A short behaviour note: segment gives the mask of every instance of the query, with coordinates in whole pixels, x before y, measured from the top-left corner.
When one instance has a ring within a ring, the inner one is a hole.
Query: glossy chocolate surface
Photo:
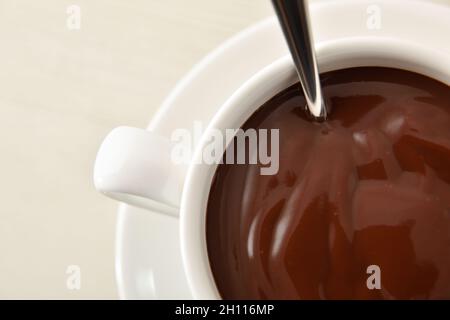
[[[334,71],[322,75],[323,92],[331,107],[329,118],[324,124],[311,121],[304,113],[305,101],[297,85],[286,89],[266,103],[244,124],[243,128],[280,129],[279,170],[275,176],[260,175],[260,165],[219,165],[209,195],[206,225],[208,253],[215,281],[223,298],[238,299],[450,299],[450,86],[415,73],[387,68],[365,67]],[[381,289],[369,290],[366,282],[369,276],[366,268],[372,264],[380,267]]]

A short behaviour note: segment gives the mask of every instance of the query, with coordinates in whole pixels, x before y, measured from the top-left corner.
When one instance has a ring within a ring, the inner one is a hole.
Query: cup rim
[[[210,267],[206,244],[206,206],[209,194],[210,185],[218,164],[210,165],[202,163],[202,150],[210,141],[212,129],[236,128],[235,124],[239,121],[238,128],[265,102],[282,90],[297,82],[294,66],[290,57],[286,56],[265,67],[239,87],[235,93],[227,99],[206,129],[194,154],[192,163],[189,167],[184,185],[180,208],[180,234],[182,261],[189,287],[195,299],[221,299]],[[317,43],[316,50],[320,73],[352,67],[370,66],[387,67],[401,69],[422,74],[440,81],[450,86],[450,54],[446,52],[427,47],[418,43],[395,38],[377,37],[352,37]],[[256,95],[257,90],[263,91]]]

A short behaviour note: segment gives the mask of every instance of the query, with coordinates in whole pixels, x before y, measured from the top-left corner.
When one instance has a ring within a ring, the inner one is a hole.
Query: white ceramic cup
[[[212,274],[207,253],[205,225],[206,208],[211,182],[217,166],[203,163],[203,149],[211,142],[213,131],[239,128],[258,108],[275,95],[298,80],[290,57],[285,57],[264,68],[245,83],[227,100],[214,117],[202,136],[194,154],[191,164],[187,166],[174,164],[170,155],[173,145],[170,139],[142,129],[123,127],[116,128],[106,137],[99,150],[94,169],[94,184],[99,191],[117,200],[174,216],[180,215],[180,232],[182,259],[188,282],[194,298],[203,299],[220,299]],[[412,71],[428,76],[450,85],[450,54],[415,43],[393,38],[363,37],[359,38],[347,38],[318,44],[316,49],[320,72],[324,72],[351,67],[366,66],[377,66],[390,67]]]

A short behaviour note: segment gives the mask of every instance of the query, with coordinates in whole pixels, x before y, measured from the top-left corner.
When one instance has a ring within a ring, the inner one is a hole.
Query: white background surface
[[[92,186],[92,168],[97,148],[108,131],[121,124],[145,127],[163,99],[181,76],[196,62],[225,39],[247,26],[271,14],[270,2],[263,0],[176,0],[142,1],[96,0],[74,1],[48,0],[0,0],[0,192],[1,198],[0,221],[0,298],[117,298],[114,274],[114,241],[117,203],[98,194]],[[66,267],[71,264],[80,265],[82,274],[81,291],[71,291],[66,288]],[[77,31],[66,29],[66,7],[77,3],[81,8],[81,29]]]
[[[117,298],[114,274],[114,241],[117,203],[99,195],[93,188],[91,175],[96,151],[105,134],[114,127],[123,124],[140,127],[145,127],[163,99],[181,76],[209,51],[243,28],[272,14],[269,0],[86,0],[82,1],[44,0],[0,0],[0,193],[2,201],[0,211],[0,298]],[[71,291],[66,288],[66,267],[73,264],[80,265],[82,274],[81,291]],[[66,8],[73,3],[81,7],[81,31],[69,30],[66,26]]]

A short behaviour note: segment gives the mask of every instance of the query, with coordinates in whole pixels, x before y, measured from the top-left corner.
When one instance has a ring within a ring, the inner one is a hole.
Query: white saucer
[[[288,52],[275,18],[270,18],[259,23],[227,41],[201,61],[176,87],[168,97],[147,129],[168,135],[176,128],[192,129],[194,121],[208,122],[225,100],[244,82],[260,69]],[[191,298],[182,267],[178,233],[178,219],[121,204],[119,208],[118,216],[116,246],[116,275],[120,298],[127,299],[187,299]],[[450,53],[450,40],[446,40],[450,31],[450,6],[433,4],[429,1],[413,0],[406,1],[394,0],[341,0],[332,2],[318,1],[313,3],[311,12],[314,32],[316,42],[346,37],[356,37],[368,34],[379,37],[399,36],[409,40],[421,42]],[[381,29],[367,29],[368,7],[375,4],[381,9]]]

